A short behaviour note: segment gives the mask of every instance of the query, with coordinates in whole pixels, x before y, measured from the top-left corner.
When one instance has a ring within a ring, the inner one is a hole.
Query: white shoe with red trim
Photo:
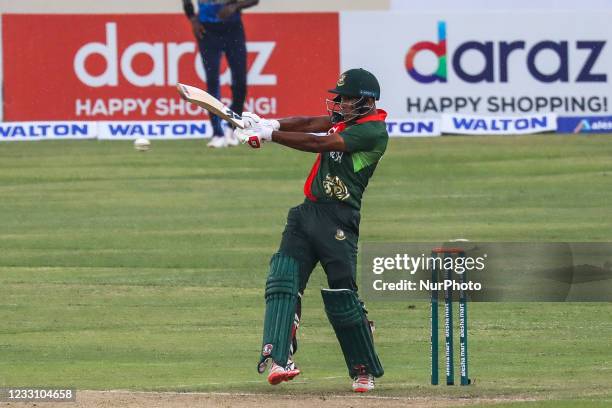
[[[354,392],[364,393],[373,390],[375,385],[373,375],[369,374],[360,374],[353,380],[352,388]]]
[[[283,367],[273,362],[270,368],[268,376],[268,382],[272,385],[276,385],[282,382],[289,381],[293,379],[301,373],[299,369],[292,360],[289,360],[286,366]]]

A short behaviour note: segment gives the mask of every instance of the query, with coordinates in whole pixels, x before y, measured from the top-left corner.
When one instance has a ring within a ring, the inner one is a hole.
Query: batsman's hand
[[[248,112],[243,112],[242,117],[244,124],[247,129],[256,125],[263,125],[270,126],[276,131],[280,129],[280,123],[276,120],[272,119],[272,120],[265,119],[261,117],[254,113]]]
[[[248,112],[243,112],[241,116],[246,129],[253,127],[259,123],[262,119],[261,117],[254,113]]]
[[[238,128],[234,131],[234,135],[244,144],[246,143],[253,148],[260,148],[264,142],[268,142],[272,141],[272,133],[275,129],[273,127],[264,123],[259,123],[254,126],[243,129]]]

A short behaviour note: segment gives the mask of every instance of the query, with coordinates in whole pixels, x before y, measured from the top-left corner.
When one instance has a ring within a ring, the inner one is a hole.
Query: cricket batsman
[[[371,323],[367,317],[367,312],[357,293],[356,272],[361,202],[364,191],[387,147],[388,135],[385,124],[386,112],[376,108],[375,101],[380,99],[380,87],[375,75],[363,69],[350,69],[340,75],[335,88],[328,90],[336,97],[326,100],[328,115],[312,117],[293,117],[277,120],[267,120],[248,112],[242,115],[247,127],[234,131],[239,140],[255,148],[261,147],[264,142],[274,142],[302,151],[317,153],[317,157],[304,185],[304,203],[290,209],[278,252],[272,256],[265,291],[266,305],[262,347],[258,368],[258,373],[263,373],[270,363],[268,382],[273,385],[290,380],[301,373],[292,359],[297,350],[296,332],[301,318],[301,298],[314,267],[320,262],[327,276],[329,289],[321,289],[325,310],[342,349],[354,392],[366,392],[374,389],[374,378],[383,376],[384,371],[374,348]],[[311,133],[326,133],[326,136],[316,136]]]

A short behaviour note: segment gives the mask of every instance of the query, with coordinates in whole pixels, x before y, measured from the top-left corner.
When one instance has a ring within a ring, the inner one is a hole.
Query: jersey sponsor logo
[[[335,239],[341,241],[346,239],[346,236],[343,230],[339,228],[338,228],[335,235]]]
[[[329,152],[329,157],[335,162],[340,163],[342,162],[343,152],[335,152],[331,151],[333,152]]]
[[[323,183],[324,190],[326,195],[332,198],[335,198],[341,201],[347,200],[350,196],[348,189],[343,181],[337,176],[332,176],[328,173]]]

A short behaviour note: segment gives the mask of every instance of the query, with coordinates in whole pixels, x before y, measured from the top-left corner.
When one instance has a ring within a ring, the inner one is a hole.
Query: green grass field
[[[276,250],[288,208],[303,201],[302,184],[315,156],[268,144],[258,152],[245,147],[219,151],[206,150],[202,141],[153,142],[153,151],[138,154],[128,142],[60,142],[0,143],[0,386],[55,385],[94,390],[112,389],[292,393],[346,393],[350,385],[336,339],[326,319],[318,291],[326,283],[322,270],[316,269],[306,293],[297,360],[304,373],[292,383],[272,389],[256,371],[264,307],[263,290],[269,257]],[[365,196],[361,228],[361,242],[436,241],[462,236],[474,240],[525,241],[612,241],[612,138],[608,136],[532,136],[528,137],[455,137],[393,140]],[[517,404],[521,406],[610,406],[612,395],[612,307],[610,303],[474,303],[470,310],[470,371],[476,382],[472,387],[429,386],[429,303],[370,302],[368,306],[377,326],[376,340],[386,372],[377,389],[377,395],[532,398],[554,402]]]

